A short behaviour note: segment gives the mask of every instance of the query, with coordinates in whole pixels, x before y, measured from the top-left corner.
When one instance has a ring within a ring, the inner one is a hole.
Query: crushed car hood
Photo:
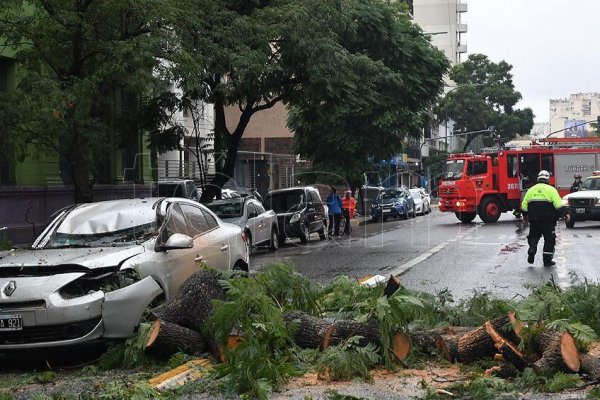
[[[144,245],[133,245],[125,247],[76,248],[21,250],[17,250],[0,253],[0,268],[7,267],[14,267],[68,265],[79,265],[90,269],[111,266],[116,266],[127,259],[144,252]]]

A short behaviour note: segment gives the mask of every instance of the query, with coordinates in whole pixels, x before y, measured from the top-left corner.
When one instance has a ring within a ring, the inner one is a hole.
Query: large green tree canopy
[[[457,85],[441,101],[438,110],[438,114],[441,118],[454,120],[454,132],[469,132],[485,129],[492,126],[502,142],[508,142],[519,134],[528,134],[533,126],[533,113],[530,108],[518,109],[514,107],[521,100],[522,96],[515,88],[512,78],[512,66],[504,61],[497,63],[490,61],[487,56],[480,54],[473,54],[468,57],[467,61],[456,65],[451,69],[449,77]],[[476,135],[466,135],[467,139],[464,148],[466,149]],[[489,145],[493,144],[492,138],[488,136],[485,142]]]
[[[161,21],[158,17],[167,9],[166,3],[147,0],[3,0],[0,9],[0,36],[5,42],[0,51],[9,48],[16,52],[18,86],[16,91],[3,95],[0,99],[0,123],[10,127],[12,148],[22,156],[32,149],[57,153],[70,165],[70,179],[75,187],[75,202],[91,201],[92,197],[90,175],[98,161],[106,160],[111,141],[116,144],[127,142],[136,131],[136,97],[148,88],[153,79],[153,69],[157,64],[161,46]]]
[[[340,50],[348,59],[347,69],[350,71],[347,90],[336,98],[327,98],[326,102],[300,102],[291,105],[289,125],[295,132],[295,139],[299,153],[312,159],[316,170],[335,172],[353,185],[359,184],[363,173],[375,162],[388,159],[402,151],[406,137],[420,138],[428,120],[429,110],[443,86],[443,77],[449,65],[448,61],[441,51],[432,46],[428,37],[411,19],[405,10],[404,4],[397,2],[392,3],[374,0],[345,1],[339,35]]]
[[[165,73],[183,88],[184,96],[209,102],[215,106],[214,143],[216,152],[226,154],[216,165],[217,175],[203,194],[203,201],[215,196],[214,188],[222,186],[232,174],[238,148],[245,129],[252,115],[281,101],[293,110],[292,125],[302,144],[315,141],[316,147],[304,146],[300,150],[315,160],[318,168],[325,167],[318,162],[334,156],[332,144],[348,143],[345,159],[355,154],[366,161],[368,154],[358,154],[367,141],[382,159],[400,148],[401,138],[407,134],[417,135],[422,124],[419,112],[430,104],[440,89],[447,62],[441,52],[432,48],[424,33],[412,23],[401,4],[377,0],[276,0],[251,2],[240,0],[181,0],[179,10],[170,23],[178,46],[174,47]],[[225,120],[225,106],[239,107],[240,118],[233,122]],[[340,134],[346,127],[358,127],[355,141],[349,144]],[[328,157],[320,153],[321,148],[328,149]]]

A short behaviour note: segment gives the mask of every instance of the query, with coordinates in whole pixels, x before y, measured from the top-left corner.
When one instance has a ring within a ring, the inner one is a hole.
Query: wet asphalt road
[[[354,222],[351,238],[320,241],[317,234],[312,234],[308,244],[302,245],[296,240],[288,240],[285,246],[274,252],[259,250],[251,257],[251,270],[258,270],[270,262],[286,261],[292,263],[298,272],[322,284],[328,283],[340,275],[347,275],[358,279],[368,275],[399,275],[403,285],[412,289],[434,293],[448,287],[456,300],[470,297],[477,291],[488,291],[497,297],[508,298],[527,295],[530,291],[524,285],[538,285],[552,279],[561,286],[570,285],[572,272],[596,282],[600,274],[600,222],[578,222],[574,229],[567,229],[560,220],[557,229],[556,266],[551,268],[543,267],[541,257],[543,239],[539,244],[538,254],[533,265],[526,263],[527,252],[526,232],[517,231],[519,221],[506,212],[496,224],[484,224],[477,217],[472,224],[462,224],[451,213],[441,213],[435,208],[431,214],[407,220],[392,220],[376,223],[360,218]]]

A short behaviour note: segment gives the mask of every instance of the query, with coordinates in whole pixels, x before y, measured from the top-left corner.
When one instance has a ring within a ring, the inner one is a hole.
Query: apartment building
[[[600,116],[600,93],[589,92],[572,94],[568,98],[560,99],[550,99],[549,104],[550,132],[556,132],[551,137],[589,137],[590,129],[588,122],[592,121],[596,122],[598,116]]]

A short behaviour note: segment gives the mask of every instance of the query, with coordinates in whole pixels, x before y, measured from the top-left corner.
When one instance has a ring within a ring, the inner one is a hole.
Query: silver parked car
[[[125,338],[133,335],[143,313],[155,299],[169,299],[187,278],[206,264],[215,268],[248,270],[249,257],[244,232],[237,226],[223,222],[209,210],[195,201],[181,198],[148,198],[110,201],[73,205],[61,210],[28,250],[18,250],[0,253],[0,349],[33,348],[72,345],[103,338]]]
[[[237,197],[228,199],[216,200],[206,205],[207,207],[220,217],[222,220],[239,226],[245,230],[248,244],[251,252],[254,246],[268,245],[272,251],[278,249],[278,227],[277,214],[272,210],[266,210],[258,200],[250,197]]]

